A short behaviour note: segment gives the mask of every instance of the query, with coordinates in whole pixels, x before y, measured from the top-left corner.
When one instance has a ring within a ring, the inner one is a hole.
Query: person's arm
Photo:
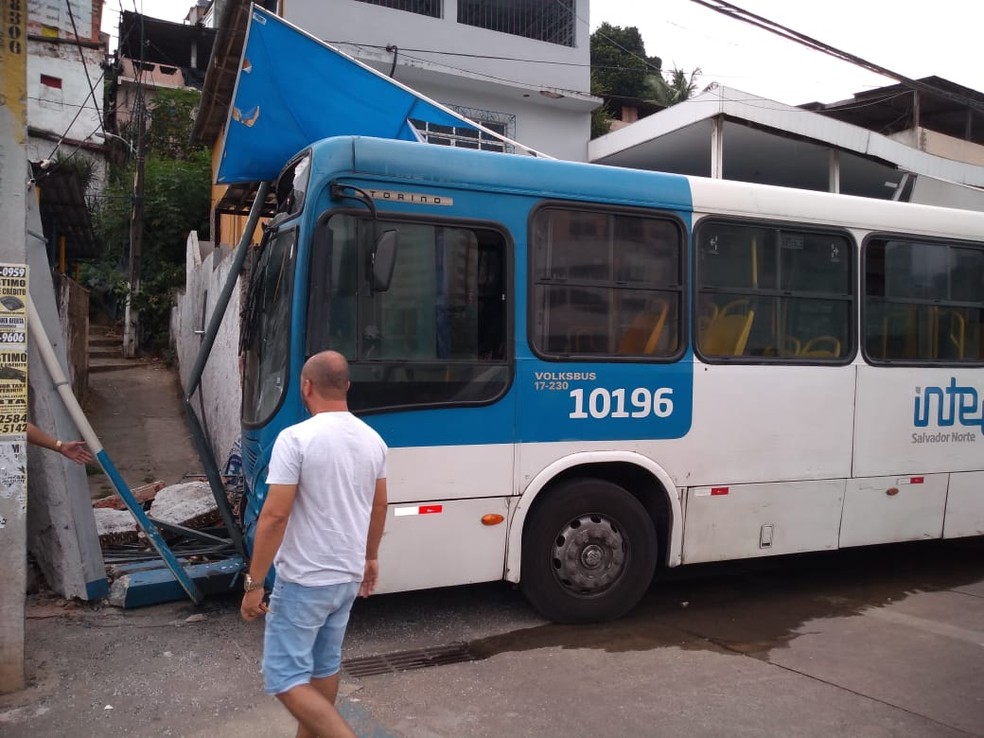
[[[90,463],[95,459],[85,446],[85,441],[73,441],[63,442],[49,435],[33,424],[28,421],[27,426],[27,441],[40,447],[58,452],[67,458],[79,464]]]
[[[386,478],[376,480],[375,490],[371,512],[366,551],[366,561],[364,575],[359,591],[359,596],[368,597],[375,589],[378,579],[378,551],[385,524],[388,504]]]
[[[266,578],[275,556],[282,542],[297,491],[297,484],[271,484],[269,488],[257,524],[253,547],[253,553],[248,571],[252,582],[261,582]],[[267,610],[263,602],[264,589],[261,587],[245,593],[241,607],[242,617],[246,620],[252,620]]]

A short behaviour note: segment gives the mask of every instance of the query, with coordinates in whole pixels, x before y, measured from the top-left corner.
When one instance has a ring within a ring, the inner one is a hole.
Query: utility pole
[[[138,95],[138,135],[136,151],[136,167],[132,200],[130,233],[129,268],[129,290],[127,298],[124,328],[124,343],[123,350],[124,356],[131,358],[136,357],[139,346],[139,314],[133,303],[134,298],[140,291],[141,258],[143,231],[144,208],[143,203],[144,181],[144,138],[143,134],[144,116],[142,95]]]
[[[128,358],[136,357],[139,346],[139,313],[133,303],[140,290],[141,260],[143,233],[144,207],[145,110],[144,91],[142,80],[144,56],[144,25],[142,15],[140,21],[141,36],[140,41],[140,62],[136,76],[137,139],[136,146],[136,165],[131,212],[129,260],[129,288],[126,305],[124,322],[123,355]]]
[[[26,468],[27,362],[26,328],[25,324],[19,331],[7,331],[3,338],[15,342],[0,351],[0,367],[10,379],[0,379],[0,405],[9,421],[0,425],[0,546],[3,573],[0,577],[0,694],[24,688],[24,611],[27,564],[27,491]],[[27,200],[29,196],[27,158],[27,3],[17,0],[0,0],[0,235],[0,260],[7,268],[0,272],[0,296],[14,294],[7,289],[14,281],[6,276],[17,276],[21,293],[17,298],[21,306],[26,306],[26,278]],[[20,317],[27,315],[21,307],[16,307]]]

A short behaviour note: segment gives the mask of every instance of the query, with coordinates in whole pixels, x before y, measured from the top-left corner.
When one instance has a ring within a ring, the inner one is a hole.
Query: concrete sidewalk
[[[182,390],[174,369],[157,362],[148,364],[135,364],[133,368],[91,375],[85,409],[89,421],[111,459],[131,489],[159,479],[170,485],[179,482],[185,474],[201,474],[202,466],[198,459],[185,418]],[[100,472],[89,477],[90,494],[95,498],[111,494],[113,490],[109,479]]]

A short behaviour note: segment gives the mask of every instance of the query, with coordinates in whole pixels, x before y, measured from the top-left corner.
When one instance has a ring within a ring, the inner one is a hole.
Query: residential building
[[[363,62],[459,112],[526,145],[557,158],[586,162],[591,110],[601,101],[590,96],[590,34],[588,24],[589,0],[557,0],[550,2],[527,0],[363,0],[291,1],[285,5],[284,18]]]
[[[856,93],[850,99],[828,104],[814,102],[800,107],[877,132],[901,143],[929,154],[957,161],[984,166],[984,93],[958,85],[940,77],[933,76],[916,80],[921,85],[926,85],[940,91],[940,95],[932,95],[901,83]]]
[[[970,209],[984,209],[984,95],[933,76],[916,82],[938,89],[940,94],[914,93],[910,86],[896,85],[856,94],[852,100],[826,105],[814,103],[796,108],[714,83],[693,99],[653,114],[590,142],[590,160],[597,163],[818,190]]]
[[[29,0],[28,5],[28,156],[31,161],[42,162],[58,158],[85,161],[83,168],[92,168],[89,194],[100,191],[106,176],[105,150],[101,136],[104,67],[108,51],[108,38],[100,33],[102,0]]]
[[[202,89],[216,34],[215,29],[206,27],[196,11],[202,10],[196,5],[190,10],[187,23],[174,23],[127,11],[121,14],[119,46],[114,105],[109,116],[111,126],[125,129],[135,115],[140,99],[152,108],[152,98],[158,89]]]
[[[27,153],[39,194],[40,214],[47,241],[48,263],[59,271],[68,273],[82,259],[94,256],[96,247],[86,202],[102,191],[107,175],[105,150],[100,133],[103,102],[103,73],[108,47],[108,37],[100,33],[102,2],[98,0],[32,0],[28,3],[27,70],[27,112],[28,128]]]

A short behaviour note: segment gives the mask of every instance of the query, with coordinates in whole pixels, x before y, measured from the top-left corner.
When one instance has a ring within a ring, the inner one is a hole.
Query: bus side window
[[[705,358],[802,361],[817,362],[845,359],[851,351],[853,306],[852,281],[853,247],[843,234],[746,223],[711,221],[700,224],[697,241],[697,324],[698,350]]]
[[[984,361],[984,244],[922,242],[911,239],[875,237],[865,246],[865,297],[864,345],[867,358],[872,361],[912,363],[924,362],[957,364]]]
[[[682,269],[683,230],[670,218],[551,206],[538,209],[532,221],[531,252],[533,288],[530,299],[530,341],[543,354],[564,357],[625,357],[671,358],[680,352],[683,286]]]

